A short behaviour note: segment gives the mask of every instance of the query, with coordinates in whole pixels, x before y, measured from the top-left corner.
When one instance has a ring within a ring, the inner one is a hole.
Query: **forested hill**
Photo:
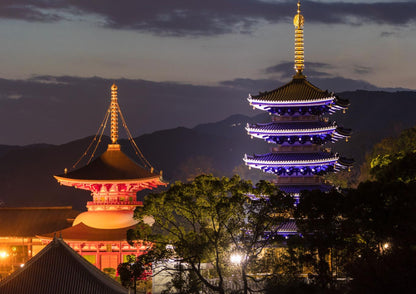
[[[137,143],[148,160],[159,170],[163,170],[164,179],[171,182],[177,179],[185,179],[204,171],[213,172],[218,175],[231,175],[234,168],[242,164],[242,158],[245,153],[261,153],[269,151],[270,145],[256,139],[250,139],[244,128],[247,123],[269,121],[269,115],[253,110],[253,117],[233,115],[222,121],[199,125],[191,129],[180,127],[159,131],[136,138]],[[77,209],[84,209],[85,202],[90,199],[89,192],[59,186],[52,175],[62,173],[65,167],[70,169],[91,142],[92,136],[60,145],[41,144],[24,146],[12,146],[0,145],[0,200],[9,206],[26,206],[71,205]],[[351,105],[346,114],[338,113],[331,118],[337,121],[339,125],[353,129],[354,133],[352,138],[348,143],[340,142],[329,147],[345,156],[355,158],[358,166],[372,145],[387,136],[395,135],[401,130],[416,125],[416,117],[413,112],[416,107],[416,92],[398,92],[394,93],[365,91],[339,93],[340,97],[350,99]],[[121,140],[122,149],[134,159],[135,155],[126,140]],[[97,154],[104,150],[108,141],[106,137]]]

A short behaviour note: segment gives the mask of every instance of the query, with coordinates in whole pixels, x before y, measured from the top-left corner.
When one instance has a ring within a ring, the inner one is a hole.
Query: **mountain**
[[[247,123],[270,121],[269,114],[253,111],[253,117],[237,114],[218,122],[199,125],[193,128],[179,127],[143,135],[134,139],[146,158],[159,170],[163,170],[164,179],[171,182],[205,170],[211,171],[218,175],[231,175],[234,168],[242,164],[242,159],[245,153],[263,153],[269,151],[270,145],[258,139],[250,139],[244,128]],[[65,168],[70,169],[90,144],[92,137],[88,137],[60,145],[40,144],[24,146],[16,146],[0,145],[0,200],[9,206],[30,206],[71,205],[76,209],[83,210],[85,204],[91,197],[88,192],[61,186],[53,179],[53,174],[61,174]],[[358,166],[364,158],[365,152],[369,151],[373,145],[384,137],[398,134],[401,130],[414,126],[416,121],[413,111],[416,107],[416,92],[405,91],[392,93],[368,91],[340,92],[339,97],[350,99],[351,105],[346,114],[338,113],[330,118],[337,121],[339,125],[352,128],[354,132],[351,142],[339,142],[329,147],[343,155],[355,158]],[[127,140],[120,140],[123,149],[132,159],[137,158]],[[110,140],[106,136],[96,154],[103,152]],[[85,164],[85,160],[77,166]]]

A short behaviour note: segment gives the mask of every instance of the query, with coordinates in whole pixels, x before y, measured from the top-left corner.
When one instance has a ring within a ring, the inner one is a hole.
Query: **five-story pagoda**
[[[334,122],[329,121],[325,115],[332,114],[339,110],[345,111],[349,105],[349,101],[342,99],[327,91],[321,90],[307,81],[306,77],[303,73],[304,67],[304,43],[303,32],[304,18],[300,12],[300,2],[298,2],[298,10],[294,18],[295,34],[295,46],[294,67],[296,72],[291,81],[285,85],[274,90],[261,93],[255,96],[249,95],[248,102],[255,108],[269,112],[272,118],[272,122],[247,125],[246,130],[250,136],[260,138],[270,143],[276,144],[268,154],[245,155],[244,162],[251,168],[255,168],[277,175],[277,183],[282,190],[289,193],[298,199],[300,191],[318,189],[327,191],[330,187],[324,184],[321,175],[349,167],[354,161],[341,157],[322,146],[326,143],[349,138],[352,130],[340,127]]]

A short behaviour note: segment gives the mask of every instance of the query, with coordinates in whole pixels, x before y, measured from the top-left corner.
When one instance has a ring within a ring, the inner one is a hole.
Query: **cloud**
[[[262,22],[275,23],[291,19],[295,13],[296,7],[293,1],[232,0],[214,0],[206,1],[184,0],[154,0],[145,2],[134,0],[115,1],[111,0],[40,0],[36,1],[24,0],[6,0],[0,2],[0,18],[15,19],[30,21],[53,22],[64,18],[67,14],[75,16],[82,15],[94,15],[100,19],[99,23],[106,27],[123,30],[134,30],[158,35],[179,36],[201,36],[216,35],[234,32],[245,33],[250,33]],[[306,21],[312,23],[352,24],[359,25],[370,23],[401,25],[416,21],[416,5],[414,1],[400,2],[360,3],[304,1],[302,5]]]
[[[396,35],[397,34],[393,32],[389,32],[385,31],[381,33],[380,36],[381,37],[385,38]]]
[[[362,66],[355,66],[353,70],[356,74],[366,74],[374,72],[372,71],[374,70],[370,67]]]

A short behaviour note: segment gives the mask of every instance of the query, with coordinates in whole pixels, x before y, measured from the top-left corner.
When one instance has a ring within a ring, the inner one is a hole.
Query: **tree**
[[[344,201],[344,195],[334,189],[328,192],[324,192],[319,190],[305,191],[301,193],[300,201],[295,211],[296,223],[298,227],[298,231],[302,236],[295,245],[301,252],[298,262],[302,262],[312,267],[315,275],[313,282],[322,291],[333,288],[335,279],[339,273],[342,262],[339,260],[343,258],[341,254],[345,244],[342,229],[342,213]]]
[[[233,275],[238,279],[241,293],[248,293],[257,282],[251,271],[261,259],[261,254],[265,248],[277,241],[275,230],[293,208],[293,199],[282,192],[274,185],[268,182],[260,181],[254,188],[251,182],[242,180],[237,176],[230,178],[217,178],[210,175],[202,175],[187,183],[176,182],[166,191],[161,193],[148,195],[145,199],[143,209],[136,211],[136,217],[140,219],[147,214],[153,216],[155,222],[151,228],[151,232],[139,229],[135,231],[135,238],[151,241],[155,243],[152,254],[159,260],[169,258],[186,265],[182,270],[189,272],[192,276],[197,278],[200,284],[212,291],[219,293],[227,292],[226,280],[231,280]],[[232,266],[229,261],[232,254],[239,254],[241,259],[238,265]],[[203,264],[209,265],[210,270],[203,270]],[[142,221],[139,226],[147,226]]]
[[[416,127],[411,128],[403,131],[396,137],[389,137],[382,140],[374,145],[371,152],[366,155],[365,162],[361,165],[360,169],[360,173],[359,182],[364,182],[368,180],[375,180],[374,175],[371,171],[375,168],[382,167],[388,164],[393,160],[403,158],[403,156],[410,153],[414,153],[416,150]]]
[[[144,279],[146,271],[149,271],[148,264],[143,257],[137,257],[133,255],[127,256],[127,262],[121,263],[118,266],[117,271],[120,277],[121,284],[127,288],[133,286],[134,290],[134,293],[136,293],[136,284],[138,279]]]

